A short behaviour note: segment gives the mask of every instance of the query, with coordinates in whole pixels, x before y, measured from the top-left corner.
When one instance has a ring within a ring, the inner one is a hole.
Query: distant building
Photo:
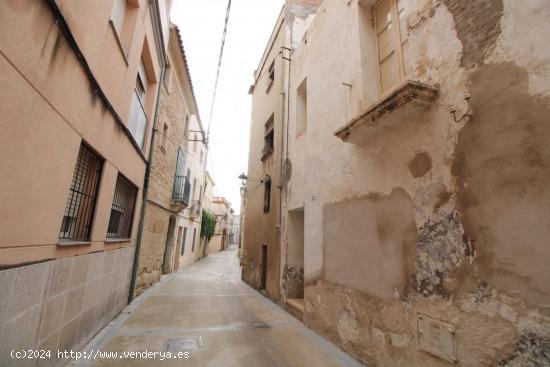
[[[239,243],[239,237],[240,219],[240,215],[233,215],[232,218],[231,227],[231,231],[230,244],[235,244],[235,245]]]
[[[205,170],[203,194],[204,198],[203,210],[207,213],[212,214],[212,209],[213,191],[215,184],[209,172]],[[199,248],[197,252],[197,259],[204,258],[207,254],[208,244],[205,237],[201,236],[199,244]]]
[[[223,197],[213,197],[212,204],[212,214],[214,214],[216,218],[216,227],[214,235],[208,244],[207,252],[212,253],[221,251],[225,249],[229,246],[230,234],[231,236],[232,211],[230,203]]]

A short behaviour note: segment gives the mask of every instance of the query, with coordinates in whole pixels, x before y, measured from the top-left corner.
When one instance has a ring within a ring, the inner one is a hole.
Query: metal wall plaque
[[[422,350],[451,362],[457,362],[455,342],[455,329],[454,325],[442,321],[435,317],[419,313],[418,316],[418,332],[419,348]]]

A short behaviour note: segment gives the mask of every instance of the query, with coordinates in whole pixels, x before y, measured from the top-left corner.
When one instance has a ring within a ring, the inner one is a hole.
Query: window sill
[[[397,127],[401,125],[406,121],[416,121],[438,96],[438,90],[432,86],[415,81],[407,80],[383,96],[363,113],[347,122],[345,126],[337,130],[334,134],[343,141],[354,144],[363,145],[367,143],[370,137],[375,136],[383,130]]]
[[[126,52],[123,45],[121,40],[112,20],[110,18],[109,23],[110,27],[114,35],[119,49],[124,61],[125,61],[126,65],[129,66],[128,58],[127,57]]]
[[[111,239],[105,239],[104,243],[109,244],[116,243],[129,242],[133,239],[130,238],[115,238]]]
[[[57,244],[57,246],[63,246],[61,247],[70,246],[74,246],[91,245],[91,241],[79,241],[63,240],[59,240]]]

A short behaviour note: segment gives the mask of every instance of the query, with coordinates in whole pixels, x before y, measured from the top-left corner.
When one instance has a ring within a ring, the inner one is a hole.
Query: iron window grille
[[[81,144],[79,151],[63,218],[59,235],[59,239],[63,240],[82,241],[90,241],[91,231],[93,221],[103,163],[102,159],[84,144]]]
[[[117,179],[107,233],[107,238],[131,238],[131,232],[136,198],[138,189],[127,179],[123,175],[119,174]]]

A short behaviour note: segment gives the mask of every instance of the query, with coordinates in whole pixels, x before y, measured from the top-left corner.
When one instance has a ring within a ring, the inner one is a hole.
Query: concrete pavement
[[[361,366],[357,362],[333,345],[316,334],[240,280],[240,269],[234,246],[225,251],[214,254],[174,275],[169,276],[139,297],[89,343],[83,350],[91,360],[71,361],[71,366],[275,366]],[[170,351],[174,355],[178,352],[189,352],[189,358],[159,360],[159,353],[153,358],[151,352]],[[141,353],[132,356],[121,353],[131,351]],[[145,359],[144,351],[151,353]],[[103,353],[113,352],[108,356]]]

